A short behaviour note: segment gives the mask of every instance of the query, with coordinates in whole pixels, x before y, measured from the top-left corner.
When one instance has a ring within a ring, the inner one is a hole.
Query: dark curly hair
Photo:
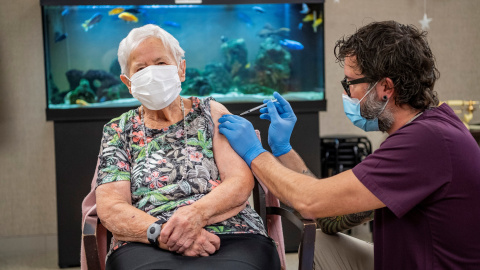
[[[395,90],[394,97],[396,104],[407,104],[416,109],[424,110],[439,104],[437,94],[434,90],[435,81],[441,76],[435,65],[435,60],[430,48],[426,39],[426,32],[418,30],[414,25],[404,25],[394,21],[384,21],[371,23],[361,28],[351,36],[344,37],[336,42],[334,51],[337,61],[343,66],[346,57],[355,56],[357,66],[362,74],[374,82],[388,77],[393,81]]]

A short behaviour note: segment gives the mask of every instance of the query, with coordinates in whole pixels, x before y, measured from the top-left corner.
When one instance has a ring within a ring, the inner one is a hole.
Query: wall
[[[56,234],[55,166],[53,127],[53,123],[46,121],[45,113],[46,101],[45,97],[44,64],[40,5],[38,0],[28,0],[6,1],[2,0],[0,11],[0,115],[0,129],[2,133],[0,139],[0,237],[13,236]]]
[[[56,234],[55,171],[53,124],[45,120],[45,92],[41,19],[39,0],[23,0],[9,1],[3,0],[0,12],[0,127],[2,133],[0,139],[0,237],[47,235]],[[427,15],[432,18],[429,40],[433,51],[436,56],[441,76],[436,88],[441,99],[480,99],[480,92],[477,88],[479,77],[476,64],[480,62],[480,32],[477,27],[480,23],[480,1],[476,0],[427,0]],[[328,111],[320,113],[320,135],[327,135],[343,133],[365,134],[357,128],[353,127],[344,115],[341,102],[341,86],[339,82],[343,77],[343,69],[336,64],[333,55],[334,42],[342,36],[353,33],[356,29],[369,22],[390,19],[419,26],[418,22],[423,16],[423,0],[340,0],[338,4],[331,0],[326,0],[325,20],[326,28],[326,79]],[[380,133],[367,134],[376,149],[385,136]],[[480,122],[480,115],[477,111],[472,122]]]

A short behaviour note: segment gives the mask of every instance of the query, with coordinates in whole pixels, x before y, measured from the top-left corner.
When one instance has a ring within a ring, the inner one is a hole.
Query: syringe
[[[239,114],[241,116],[252,112],[260,109],[267,106],[267,105],[265,102],[264,104],[257,106]],[[272,99],[274,100],[270,100],[273,102],[277,102],[277,99]]]

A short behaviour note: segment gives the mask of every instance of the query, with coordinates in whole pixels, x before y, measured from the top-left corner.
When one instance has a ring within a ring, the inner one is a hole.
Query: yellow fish
[[[118,17],[119,18],[125,21],[130,22],[136,22],[134,23],[138,22],[138,18],[134,15],[128,12],[123,12],[119,14]]]
[[[308,14],[303,18],[303,22],[307,22],[312,21],[314,20],[314,16],[311,12],[310,14]]]
[[[122,8],[115,8],[111,10],[108,13],[109,16],[115,15],[120,13],[124,11],[126,9]]]
[[[317,27],[323,23],[323,19],[321,15],[320,16],[320,17],[316,19],[313,23],[312,27],[313,27],[315,33],[317,31]]]
[[[76,101],[76,105],[77,104],[81,106],[88,106],[89,104],[89,103],[81,99],[77,99]]]

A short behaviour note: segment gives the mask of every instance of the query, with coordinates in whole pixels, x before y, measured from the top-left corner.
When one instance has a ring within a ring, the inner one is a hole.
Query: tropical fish
[[[136,22],[134,23],[138,22],[138,18],[134,15],[128,12],[123,12],[119,14],[118,17],[119,18],[125,21],[130,22]]]
[[[62,10],[61,15],[61,16],[65,16],[69,14],[69,9],[70,8],[66,7]]]
[[[281,36],[288,36],[290,32],[290,29],[285,27],[280,28],[276,29],[271,25],[268,22],[257,34],[258,36],[262,38],[266,38],[274,35]]]
[[[93,27],[96,24],[100,22],[103,16],[99,13],[96,13],[89,19],[85,21],[82,25],[82,26],[86,32],[87,31]]]
[[[303,50],[304,48],[304,47],[300,42],[292,40],[286,39],[282,39],[284,40],[280,40],[279,43],[281,46],[286,48],[290,50]]]
[[[304,3],[302,5],[302,10],[299,12],[302,14],[307,14],[309,11],[308,5]]]
[[[253,21],[252,20],[246,13],[242,12],[238,12],[237,15],[238,18],[242,21],[248,25],[246,26],[251,26],[253,25]]]
[[[249,69],[251,67],[251,63],[250,62],[245,65],[245,69]]]
[[[61,41],[67,38],[68,34],[67,33],[63,33],[63,34],[59,32],[55,32],[55,39],[54,37],[55,43],[56,43]]]
[[[228,41],[228,38],[223,35],[220,37],[221,42],[224,43]]]
[[[181,25],[179,23],[172,21],[165,21],[164,20],[163,25],[166,26],[177,28],[181,28]]]
[[[116,15],[122,13],[125,9],[120,7],[116,7],[118,8],[115,8],[109,11],[108,14],[109,16]]]
[[[90,105],[89,103],[84,100],[80,99],[77,99],[76,101],[76,105],[77,104],[81,106],[86,106]]]
[[[321,15],[319,18],[318,18],[314,21],[312,26],[314,30],[315,33],[316,31],[318,26],[322,24],[323,23],[323,19]]]
[[[257,12],[260,13],[265,13],[266,12],[264,8],[263,10],[263,8],[258,6],[254,6],[252,9]]]
[[[298,25],[298,29],[301,30],[303,27],[303,23],[299,23]]]
[[[310,14],[308,14],[304,17],[302,21],[305,22],[313,21],[314,20],[314,16],[311,12]]]

